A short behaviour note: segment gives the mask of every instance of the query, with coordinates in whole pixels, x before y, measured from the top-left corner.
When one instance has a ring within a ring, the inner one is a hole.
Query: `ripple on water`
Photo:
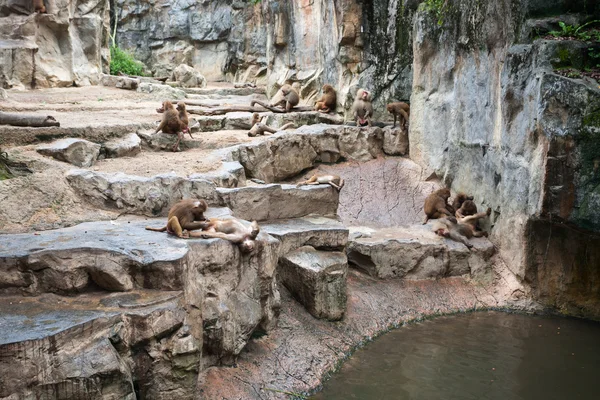
[[[536,400],[569,399],[600,400],[600,387],[597,382],[600,375],[600,323],[556,317],[522,315],[497,312],[478,312],[443,317],[407,326],[388,333],[354,354],[331,380],[325,383],[323,391],[310,398],[316,400],[360,399],[435,400],[470,400]]]

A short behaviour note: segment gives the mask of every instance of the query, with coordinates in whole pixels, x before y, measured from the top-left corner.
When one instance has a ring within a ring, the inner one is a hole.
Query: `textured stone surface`
[[[184,99],[186,96],[185,92],[180,89],[174,88],[168,85],[145,82],[139,84],[137,91],[144,93],[152,94],[156,99],[160,101],[164,101],[164,99],[175,99],[177,100]]]
[[[151,216],[167,215],[169,206],[179,199],[191,197],[204,199],[211,204],[219,203],[214,183],[204,179],[190,179],[172,174],[159,175],[148,178],[123,174],[113,174],[101,173],[85,170],[72,170],[67,173],[66,179],[74,190],[92,204],[102,208],[117,209],[136,214]]]
[[[141,149],[141,140],[139,136],[135,133],[131,133],[120,139],[114,139],[103,144],[103,152],[106,158],[131,157],[135,156],[140,153]]]
[[[303,246],[281,258],[278,271],[282,282],[290,292],[313,316],[334,321],[342,318],[345,312],[347,299],[346,290],[346,278],[348,267],[346,255],[341,252],[333,252],[319,251],[310,246]]]
[[[429,182],[425,181],[423,168],[409,159],[405,158],[380,158],[362,163],[348,162],[331,165],[320,165],[314,170],[307,171],[297,178],[298,181],[309,178],[313,173],[338,175],[344,179],[345,184],[339,195],[339,203],[338,214],[342,222],[347,226],[362,225],[377,227],[389,227],[416,224],[424,220],[423,206],[425,197],[440,187],[440,183],[433,181]]]
[[[279,132],[261,143],[240,145],[233,155],[245,168],[250,177],[258,178],[267,182],[276,182],[296,175],[319,162],[336,162],[341,160],[368,161],[383,155],[383,143],[384,131],[380,128],[362,128],[317,124],[303,126],[291,132]]]
[[[1,0],[0,5],[1,28],[0,33],[0,87],[14,87],[23,89],[31,87],[44,88],[51,87],[82,86],[99,83],[102,72],[108,72],[109,0],[94,1],[78,8],[75,2],[45,2],[47,14],[33,14],[32,3],[22,0]]]
[[[489,261],[495,251],[493,244],[484,238],[474,238],[470,240],[474,247],[470,252],[464,244],[437,236],[433,231],[430,223],[426,225],[416,225],[408,228],[362,229],[362,233],[350,239],[347,248],[349,262],[354,266],[374,277],[383,278],[392,278],[421,279],[465,275],[475,272],[480,275],[491,272],[491,265]],[[361,232],[361,228],[353,228],[357,232]]]
[[[518,36],[524,37],[518,29],[529,26],[522,22],[531,8],[540,10],[541,3],[515,3],[508,0],[480,3],[475,0],[459,0],[441,27],[431,14],[419,13],[415,25],[413,95],[411,99],[410,157],[424,167],[427,176],[434,172],[456,191],[463,191],[473,195],[479,207],[492,207],[492,239],[497,242],[501,255],[514,273],[523,279],[528,275],[550,277],[550,265],[567,264],[577,272],[599,262],[595,255],[584,251],[577,255],[567,248],[558,251],[559,256],[549,263],[531,254],[547,254],[548,244],[541,243],[530,232],[532,224],[543,234],[553,227],[560,233],[565,225],[589,232],[589,243],[594,243],[600,230],[599,195],[594,164],[598,165],[598,142],[600,94],[597,83],[588,80],[566,78],[553,73],[555,68],[586,68],[585,45],[574,41],[537,40],[532,43],[514,44]],[[591,307],[578,290],[561,293],[550,279],[542,293],[553,293],[564,307],[571,297],[573,302],[568,308]],[[563,274],[565,283],[578,281],[577,275]],[[587,287],[588,298],[597,298],[598,290]],[[549,304],[555,304],[551,296],[544,295]],[[536,224],[537,219],[543,221],[547,227]],[[581,8],[584,2],[571,2]],[[538,289],[547,284],[539,280]],[[463,29],[473,23],[473,29]]]
[[[320,250],[341,250],[347,245],[349,229],[335,219],[313,216],[299,218],[271,221],[261,225],[261,230],[276,238],[281,242],[280,249],[281,255],[284,255],[303,246],[308,245]]]
[[[69,138],[59,140],[46,145],[41,145],[36,148],[38,153],[49,156],[61,161],[67,162],[80,167],[90,167],[96,160],[100,153],[101,145],[82,139]]]
[[[173,151],[173,146],[177,143],[178,136],[174,134],[168,134],[160,132],[156,133],[155,134],[156,128],[152,130],[141,130],[136,133],[141,139],[144,147],[155,151]],[[193,138],[189,138],[189,134],[185,134],[179,144],[179,150],[184,151],[187,149],[197,148],[201,148],[204,142],[197,136]]]
[[[326,216],[335,215],[338,205],[338,192],[329,185],[307,186],[297,187],[293,185],[286,185],[271,184],[230,189],[220,188],[216,190],[221,199],[220,205],[231,208],[235,216],[244,219],[250,219],[260,221],[278,219],[302,217],[311,214]]]
[[[198,88],[206,87],[207,83],[205,77],[198,71],[194,68],[184,64],[180,64],[173,72],[173,76],[172,77],[174,81],[178,82],[181,87],[183,88],[200,87]]]
[[[227,188],[233,188],[246,185],[246,177],[244,167],[238,162],[223,162],[218,170],[206,173],[189,175],[192,180],[198,178],[210,180],[218,187]]]

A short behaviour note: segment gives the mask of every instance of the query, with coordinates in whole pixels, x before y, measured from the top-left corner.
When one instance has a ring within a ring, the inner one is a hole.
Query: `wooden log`
[[[253,106],[243,106],[234,106],[211,108],[187,108],[188,113],[193,114],[207,116],[223,115],[232,112],[264,112],[264,109],[252,107]]]
[[[46,127],[55,126],[59,128],[60,124],[54,117],[50,116],[27,115],[2,112],[0,110],[0,125],[6,125],[28,127]]]
[[[257,123],[252,127],[248,133],[249,138],[250,137],[254,137],[259,135],[263,135],[267,132],[271,133],[275,133],[289,128],[294,127],[294,123],[288,123],[277,129],[268,126],[268,125],[258,122],[260,123]]]
[[[251,106],[258,104],[263,107],[273,112],[278,113],[286,113],[287,111],[284,109],[272,106],[262,101],[258,100],[252,100],[251,102]],[[304,106],[302,107],[293,107],[289,112],[301,112],[314,111],[314,107]]]

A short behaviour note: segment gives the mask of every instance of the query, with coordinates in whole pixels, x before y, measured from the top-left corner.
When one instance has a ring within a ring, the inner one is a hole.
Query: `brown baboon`
[[[183,132],[184,126],[181,120],[180,120],[178,112],[170,101],[164,101],[162,107],[156,110],[159,112],[163,112],[163,116],[162,120],[157,129],[155,133],[161,132],[168,134],[176,134],[178,138],[176,143],[171,150],[176,151],[183,136]]]
[[[344,185],[344,180],[340,177],[336,175],[319,175],[313,174],[308,180],[297,183],[297,186],[309,185],[328,184],[340,191]]]
[[[236,218],[226,219],[211,218],[201,232],[190,232],[188,237],[213,238],[218,238],[226,240],[239,245],[241,251],[246,253],[253,252],[255,244],[254,242],[260,231],[260,229],[256,221],[252,221],[249,227]]]
[[[300,99],[298,93],[290,84],[286,84],[281,87],[272,100],[271,106],[280,107],[284,108],[288,112],[294,107],[299,104]]]
[[[171,207],[169,211],[167,224],[162,228],[158,228],[146,227],[147,230],[162,232],[166,231],[171,234],[175,235],[180,238],[188,238],[188,231],[205,228],[207,224],[204,214],[208,207],[208,205],[205,200],[189,199],[183,199]]]
[[[425,199],[424,206],[424,210],[426,217],[423,224],[427,223],[429,219],[435,219],[440,218],[445,215],[448,216],[453,216],[454,210],[451,205],[448,204],[447,201],[451,194],[449,189],[445,188],[436,191],[432,193]]]
[[[177,107],[176,108],[178,112],[178,116],[181,123],[181,126],[185,128],[182,129],[183,134],[188,133],[193,140],[193,137],[190,129],[189,126],[189,120],[187,112],[185,102],[181,101],[177,103]]]
[[[371,97],[369,92],[363,89],[358,89],[354,102],[352,106],[352,113],[353,117],[356,122],[357,126],[361,127],[366,125],[371,126],[371,119],[373,115],[373,109],[371,101]]]
[[[331,85],[325,84],[322,89],[323,93],[322,97],[316,102],[314,110],[324,113],[328,113],[331,111],[335,111],[337,100],[337,95],[335,89]]]
[[[391,113],[394,117],[394,122],[393,127],[395,127],[397,118],[398,117],[400,123],[404,131],[409,120],[410,111],[410,107],[407,103],[401,102],[395,102],[387,104],[387,111]]]
[[[461,192],[456,195],[453,201],[452,206],[455,211],[456,211],[461,208],[462,204],[467,200],[472,200],[475,198],[472,196],[468,196],[465,194]]]

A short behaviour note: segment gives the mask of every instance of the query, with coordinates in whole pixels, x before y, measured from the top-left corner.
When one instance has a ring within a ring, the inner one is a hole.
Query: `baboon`
[[[313,174],[308,180],[297,183],[297,186],[309,185],[328,184],[340,191],[344,185],[344,180],[340,177],[336,175],[320,175]]]
[[[162,107],[156,110],[159,112],[163,112],[163,116],[162,120],[157,129],[155,133],[161,132],[168,134],[176,134],[178,138],[176,143],[171,150],[176,151],[183,136],[183,132],[184,126],[182,121],[180,120],[178,112],[170,101],[164,101]]]
[[[185,238],[189,237],[188,231],[205,228],[207,224],[204,214],[208,207],[207,201],[200,199],[183,199],[171,207],[168,214],[168,221],[165,227],[159,228],[146,227],[147,230],[162,232],[166,231],[171,234],[175,235],[180,238]]]
[[[33,0],[33,3],[34,11],[38,13],[46,13],[46,8],[43,0]]]
[[[294,107],[298,105],[300,99],[298,94],[296,90],[289,84],[285,84],[280,88],[278,92],[274,97],[272,101],[271,106],[280,107],[284,108],[288,113]]]
[[[260,231],[258,224],[255,220],[248,226],[236,218],[226,219],[211,218],[203,229],[202,231],[190,232],[188,237],[213,238],[218,238],[226,240],[239,245],[241,251],[245,253],[253,252],[255,246],[254,242]]]
[[[394,117],[394,122],[393,127],[395,128],[396,124],[397,116],[401,124],[402,129],[406,130],[406,126],[409,120],[410,111],[410,107],[407,103],[401,102],[396,102],[387,104],[387,111],[391,113]]]
[[[467,239],[474,237],[487,237],[488,233],[484,231],[476,231],[473,225],[480,219],[490,215],[491,213],[491,207],[485,212],[479,213],[461,218],[447,217],[440,218],[435,221],[433,225],[433,231],[440,236],[446,237],[465,244],[470,250],[473,246]]]
[[[448,216],[454,216],[454,210],[451,205],[448,204],[447,201],[451,194],[449,189],[444,188],[436,191],[432,193],[425,199],[424,206],[424,210],[426,217],[423,224],[427,223],[429,219],[436,219],[440,218],[445,215]]]
[[[337,100],[337,95],[335,90],[330,84],[325,84],[322,88],[323,94],[320,99],[316,102],[314,110],[324,113],[328,113],[331,111],[335,111]]]
[[[465,200],[460,208],[456,210],[455,215],[459,221],[463,221],[470,224],[474,229],[478,229],[478,219],[482,218],[491,214],[491,208],[488,208],[487,212],[478,213],[477,207],[475,203],[471,200]]]
[[[366,125],[371,126],[371,119],[373,115],[373,110],[370,93],[364,89],[358,89],[354,102],[352,106],[352,115],[356,122],[357,126],[361,127]]]
[[[455,211],[459,210],[464,202],[467,200],[472,200],[475,198],[472,196],[468,196],[460,191],[455,197],[453,201],[452,206]]]
[[[257,123],[261,121],[261,117],[260,117],[259,113],[256,112],[252,114],[250,125],[251,128]]]
[[[193,140],[193,137],[190,129],[189,126],[189,120],[186,108],[185,102],[181,101],[177,103],[177,107],[176,108],[178,112],[178,116],[182,126],[186,126],[181,130],[184,134],[187,132]]]

